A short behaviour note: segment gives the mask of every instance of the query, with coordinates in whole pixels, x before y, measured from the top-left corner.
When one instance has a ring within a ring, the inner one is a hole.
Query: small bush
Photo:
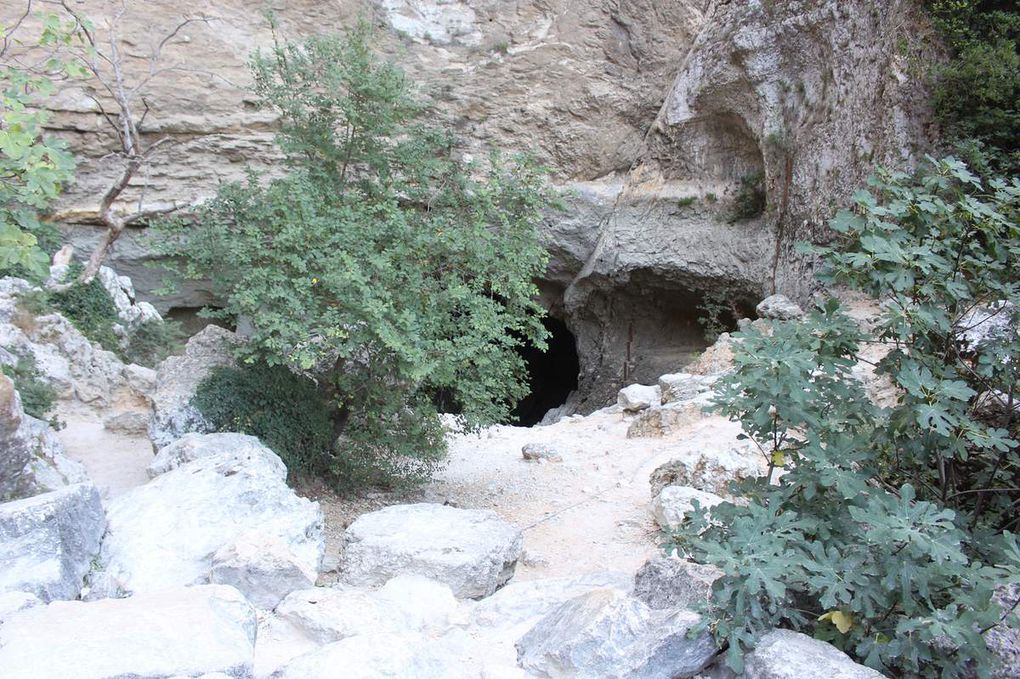
[[[295,374],[285,367],[257,363],[215,369],[198,387],[192,403],[217,431],[239,432],[255,436],[282,458],[292,476],[316,475],[335,481],[337,477],[335,456],[333,452],[333,427],[327,402],[313,381]]]
[[[23,409],[29,415],[38,419],[46,420],[54,407],[57,397],[57,391],[50,385],[42,380],[33,355],[29,353],[16,355],[17,361],[15,365],[5,365],[2,370],[4,374],[11,378],[21,398]],[[53,420],[54,425],[58,424]]]
[[[49,294],[49,300],[55,310],[62,314],[87,338],[109,351],[121,354],[120,341],[112,326],[120,322],[116,307],[107,291],[97,277],[86,285],[75,281],[67,289]],[[80,265],[74,265],[68,269],[67,280],[76,280],[80,272]]]
[[[735,198],[732,212],[730,218],[731,223],[751,219],[759,216],[764,213],[767,203],[766,193],[764,183],[764,173],[760,171],[744,175],[740,180],[740,184]]]
[[[132,328],[129,332],[127,345],[123,352],[123,358],[128,362],[149,367],[153,367],[169,356],[177,352],[187,339],[180,323],[169,320],[161,321],[149,321]]]
[[[692,206],[698,199],[694,196],[688,196],[686,197],[680,198],[677,202],[678,207],[682,209],[688,207]]]

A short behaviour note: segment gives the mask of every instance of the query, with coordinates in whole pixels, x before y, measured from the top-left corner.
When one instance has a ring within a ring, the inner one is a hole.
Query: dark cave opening
[[[530,394],[520,401],[513,414],[513,421],[520,426],[533,426],[539,423],[549,411],[565,404],[569,396],[577,389],[580,364],[575,337],[564,322],[556,318],[547,316],[543,322],[549,334],[548,349],[544,352],[534,347],[527,347],[520,352],[527,364]]]

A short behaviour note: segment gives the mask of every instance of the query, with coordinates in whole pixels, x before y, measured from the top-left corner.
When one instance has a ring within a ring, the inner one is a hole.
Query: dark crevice
[[[575,337],[564,322],[556,318],[546,317],[543,322],[549,334],[548,348],[545,352],[533,347],[524,348],[521,353],[527,364],[530,393],[518,405],[513,414],[515,423],[521,426],[533,426],[539,423],[548,412],[565,404],[569,396],[577,389],[580,366]]]

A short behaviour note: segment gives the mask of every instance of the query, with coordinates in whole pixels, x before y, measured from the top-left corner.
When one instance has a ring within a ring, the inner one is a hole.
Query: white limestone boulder
[[[391,580],[377,591],[345,586],[312,588],[292,593],[276,608],[276,615],[301,630],[309,637],[319,643],[332,643],[355,635],[382,632],[437,632],[449,625],[459,604],[448,586],[419,576],[403,575]]]
[[[689,487],[724,497],[728,495],[731,482],[753,477],[764,476],[767,470],[762,453],[753,443],[745,441],[741,442],[734,441],[731,445],[723,444],[715,448],[703,450],[684,457],[668,461],[655,469],[650,476],[651,495],[653,499],[668,485]]]
[[[108,508],[108,529],[100,557],[102,571],[94,575],[92,598],[142,592],[177,586],[209,583],[214,554],[253,531],[266,539],[278,540],[295,557],[286,564],[288,571],[295,563],[304,573],[317,573],[324,552],[323,517],[318,504],[297,496],[286,484],[286,469],[279,457],[263,446],[224,446],[220,452],[188,462],[110,501]]]
[[[0,505],[0,592],[21,591],[33,594],[45,601],[76,598],[81,590],[84,577],[99,552],[106,522],[98,491],[92,484],[78,484],[55,491]]]
[[[710,565],[693,563],[676,557],[660,557],[648,560],[637,572],[634,577],[634,596],[655,610],[674,609],[685,609],[690,610],[710,597],[713,584],[724,573],[719,569]]]
[[[756,307],[756,312],[759,318],[774,320],[786,321],[798,319],[804,316],[804,311],[795,303],[784,295],[776,294],[763,299]]]
[[[271,675],[272,679],[455,679],[463,676],[450,667],[456,659],[432,649],[432,640],[420,634],[376,632],[349,637],[298,657]]]
[[[708,509],[724,501],[720,496],[688,487],[671,485],[663,488],[651,503],[651,511],[661,529],[665,531],[673,531],[682,525],[688,514],[694,510],[694,502],[698,503],[703,511]]]
[[[221,453],[225,450],[230,450],[237,454],[247,452],[257,456],[264,447],[260,440],[253,436],[237,433],[214,433],[210,434],[187,433],[161,449],[147,468],[148,478],[153,478],[193,461]]]
[[[157,367],[156,389],[152,396],[153,413],[149,428],[150,439],[157,450],[171,443],[176,439],[189,432],[209,432],[209,424],[191,403],[198,385],[217,367],[234,365],[232,348],[239,340],[236,334],[211,324],[189,340],[182,355],[169,357]]]
[[[599,589],[575,598],[554,609],[517,642],[519,664],[532,675],[552,679],[575,677],[627,677],[631,679],[670,679],[693,676],[708,666],[717,653],[714,641],[706,632],[690,640],[687,632],[701,620],[697,614],[685,611],[656,611],[624,592],[614,589]]]
[[[636,412],[650,408],[661,404],[661,392],[658,385],[652,386],[634,384],[621,389],[618,394],[618,405],[626,412]]]
[[[847,655],[830,644],[790,630],[774,630],[760,639],[754,651],[745,656],[744,679],[834,679],[882,679],[883,675],[877,671],[856,663]]]
[[[502,520],[493,511],[460,509],[437,504],[420,503],[392,506],[362,516],[352,523],[345,535],[346,548],[340,567],[341,581],[358,586],[379,586],[401,573],[420,575],[448,585],[458,598],[480,598],[490,595],[511,578],[523,548],[523,535],[519,529]]]
[[[271,610],[285,597],[292,592],[314,586],[318,573],[307,560],[302,560],[287,543],[277,537],[270,537],[254,532],[245,534],[217,550],[213,556],[210,577],[212,583],[235,586],[258,609]]]
[[[21,612],[0,626],[0,675],[6,679],[72,678],[77,679],[162,679],[178,676],[191,677],[220,673],[234,679],[252,679],[256,626],[255,611],[239,592],[225,585],[174,588],[130,597],[92,602],[73,601],[52,603]]]

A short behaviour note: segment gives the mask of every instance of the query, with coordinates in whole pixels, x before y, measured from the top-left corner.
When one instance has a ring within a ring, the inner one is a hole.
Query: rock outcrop
[[[324,551],[322,514],[317,504],[297,496],[286,484],[286,469],[279,457],[266,447],[224,445],[219,452],[187,462],[108,502],[108,529],[100,556],[101,570],[93,575],[92,598],[153,591],[169,587],[210,583],[216,554],[222,557],[221,566],[232,570],[235,584],[242,584],[270,598],[286,596],[288,586],[306,586],[307,579],[317,573]],[[252,563],[241,564],[248,551],[229,548],[240,540],[246,540],[253,534],[280,541],[289,554],[279,565],[287,572],[282,574],[267,573],[268,563],[255,553]],[[306,575],[296,578],[294,568]]]
[[[83,585],[83,579],[98,554],[106,523],[98,492],[92,484],[79,484],[20,500],[0,504],[0,592],[27,592],[44,601],[76,598]]]
[[[231,679],[253,679],[253,653],[256,631],[255,611],[235,589],[224,585],[174,588],[123,599],[88,602],[56,602],[19,613],[0,626],[0,675],[7,679],[38,679],[42,677],[63,677],[79,679],[165,679],[169,677],[202,677],[219,673]]]
[[[341,579],[348,584],[378,586],[398,575],[408,574],[424,576],[448,585],[458,598],[480,598],[490,595],[511,578],[523,548],[523,537],[520,530],[503,521],[493,511],[460,509],[436,504],[419,503],[410,505],[396,505],[361,516],[350,525],[345,535],[346,546],[340,567]]]
[[[776,630],[761,638],[753,651],[746,656],[744,676],[748,679],[830,679],[837,677],[844,679],[881,679],[884,675],[872,669],[856,663],[848,656],[833,646],[800,633],[787,630]]]

